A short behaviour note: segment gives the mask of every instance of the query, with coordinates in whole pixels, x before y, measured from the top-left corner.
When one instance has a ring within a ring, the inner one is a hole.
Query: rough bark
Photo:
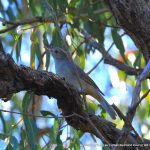
[[[150,22],[150,0],[107,0],[107,4],[108,3],[113,14],[116,18],[116,19],[127,33],[133,40],[138,48],[140,49],[143,54],[144,58],[145,58],[146,62],[148,62],[150,55],[150,26],[149,28]]]
[[[46,95],[49,97],[53,97],[57,99],[59,108],[61,108],[63,116],[70,116],[66,118],[67,123],[75,128],[84,131],[82,132],[87,132],[91,133],[95,135],[99,138],[103,140],[104,144],[106,139],[110,143],[116,143],[117,140],[121,133],[121,131],[120,130],[116,128],[114,124],[100,117],[93,114],[90,114],[85,111],[82,106],[81,98],[78,92],[67,84],[65,81],[52,73],[44,71],[32,70],[31,68],[23,66],[18,66],[18,65],[14,63],[13,59],[2,51],[0,51],[0,97],[5,99],[5,101],[9,100],[14,93],[25,90],[30,90],[34,92],[35,94],[40,95]],[[134,143],[138,143],[137,138],[136,140],[137,137],[131,134],[130,134],[127,139],[127,143],[129,144]],[[98,134],[96,130],[92,127],[88,120],[89,118],[100,133],[101,133],[102,137]],[[145,140],[146,143],[150,143],[149,141]]]

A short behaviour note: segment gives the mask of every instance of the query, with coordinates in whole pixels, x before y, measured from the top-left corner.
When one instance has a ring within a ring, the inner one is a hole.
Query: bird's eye
[[[58,52],[56,49],[55,51],[56,55]]]

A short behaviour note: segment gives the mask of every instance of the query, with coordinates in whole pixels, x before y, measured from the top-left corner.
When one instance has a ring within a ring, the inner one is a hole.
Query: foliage
[[[3,42],[6,52],[11,54],[17,63],[27,65],[34,69],[50,70],[53,64],[51,61],[49,52],[45,51],[43,43],[61,47],[73,54],[73,58],[76,63],[80,65],[82,69],[92,69],[87,65],[90,64],[97,63],[97,54],[101,56],[101,51],[92,46],[89,42],[85,40],[81,30],[87,31],[99,44],[104,49],[109,50],[109,53],[116,59],[134,68],[140,68],[144,66],[144,61],[141,53],[135,47],[132,49],[124,45],[126,41],[128,45],[131,40],[124,32],[114,18],[104,1],[98,0],[26,0],[10,0],[6,1],[0,1],[0,14],[2,23],[1,27],[1,31],[13,25],[5,20],[15,23],[19,20],[22,24],[13,29],[1,34],[1,38]],[[39,149],[71,149],[80,149],[86,142],[85,137],[87,136],[89,141],[96,144],[97,142],[101,146],[100,141],[95,137],[78,131],[67,125],[64,119],[60,115],[56,107],[56,110],[52,110],[47,108],[41,107],[42,104],[47,105],[44,97],[37,97],[31,92],[15,94],[12,98],[12,102],[6,102],[10,104],[10,111],[7,116],[3,111],[6,107],[4,102],[1,102],[1,110],[0,114],[1,124],[0,144],[2,142],[7,149],[25,149],[29,147],[34,150]],[[104,88],[106,97],[111,99],[109,95],[113,96],[121,101],[118,105],[125,112],[127,105],[131,101],[125,99],[131,99],[131,92],[135,84],[135,77],[129,75],[124,72],[111,67],[111,70],[102,63],[100,64],[104,71],[96,68],[97,71],[92,71],[92,76],[97,80],[99,80],[99,75],[106,73],[107,82]],[[148,96],[145,103],[138,109],[138,119],[136,122],[139,126],[147,128],[148,121],[143,122],[143,117],[148,118],[149,106],[149,96]],[[107,117],[106,112],[88,98],[87,100],[89,112],[98,114],[105,118]],[[142,93],[145,93],[149,86],[148,82],[143,82]],[[33,18],[44,18],[45,21],[32,22]],[[114,96],[116,93],[117,88],[119,95],[121,90],[125,97]],[[113,83],[113,75],[117,75],[118,83]],[[113,121],[117,124],[122,124],[122,121],[118,119],[119,120]],[[39,114],[44,117],[39,119],[34,116]],[[13,112],[18,112],[23,113],[19,117]],[[31,20],[31,23],[24,23],[27,19]],[[143,136],[147,136],[147,134],[144,130]],[[43,122],[42,127],[40,127],[40,122]],[[25,113],[34,114],[30,116]],[[142,129],[138,129],[140,133]],[[146,107],[146,113],[144,113]],[[105,58],[104,53],[103,56]]]

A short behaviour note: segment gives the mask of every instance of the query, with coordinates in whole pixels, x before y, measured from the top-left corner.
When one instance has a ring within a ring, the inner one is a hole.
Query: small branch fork
[[[150,68],[150,59],[149,61],[144,69],[145,70],[140,69],[136,69],[126,65],[111,57],[107,52],[103,46],[102,46],[93,39],[91,35],[90,35],[84,30],[81,31],[84,37],[89,43],[92,46],[96,49],[97,49],[102,53],[104,58],[107,63],[116,67],[121,70],[126,72],[129,75],[139,75],[139,77],[136,83],[136,86],[134,90],[132,98],[132,102],[131,107],[128,108],[127,114],[125,117],[122,113],[114,104],[113,107],[116,111],[119,117],[124,120],[125,124],[122,130],[122,132],[119,138],[118,139],[117,144],[122,144],[126,143],[126,140],[131,131],[132,129],[133,131],[137,137],[138,138],[138,142],[142,144],[144,143],[143,140],[138,134],[133,127],[131,123],[133,119],[136,112],[136,110],[139,105],[143,99],[147,96],[150,91],[149,89],[140,99],[139,96],[141,89],[141,85],[142,81],[146,79],[148,77]],[[113,149],[118,150],[116,149],[121,150],[121,148],[116,147]],[[145,149],[147,149],[146,147]]]
[[[104,47],[94,40],[94,38],[91,38],[93,37],[86,32],[88,31],[82,30],[81,31],[82,35],[83,33],[84,38],[88,43],[90,45],[96,49],[98,49],[102,54],[104,58],[104,62],[113,66],[114,66],[119,69],[125,72],[129,75],[139,75],[142,70],[143,69],[136,69],[129,66],[115,59],[106,51]]]
[[[143,99],[147,96],[150,91],[149,89],[140,99],[140,94],[142,81],[144,81],[147,77],[149,73],[150,69],[150,59],[147,64],[137,80],[136,85],[133,92],[132,101],[131,105],[128,109],[126,117],[123,119],[127,120],[125,122],[125,124],[122,130],[122,133],[118,139],[117,143],[125,143],[127,139],[127,137],[130,133],[131,129],[132,130],[134,131],[131,124],[132,121],[136,112],[136,110],[139,105]],[[139,143],[143,143],[143,141],[144,140],[140,139]],[[117,150],[117,149],[118,148],[114,149]]]
[[[5,29],[0,30],[0,34],[4,33],[16,28],[20,25],[25,25],[29,24],[30,25],[36,23],[49,23],[53,21],[47,18],[37,17],[36,18],[28,19],[20,21],[13,22],[11,21],[7,21],[2,18],[0,18],[0,20],[3,24],[4,25],[11,25],[9,26]]]

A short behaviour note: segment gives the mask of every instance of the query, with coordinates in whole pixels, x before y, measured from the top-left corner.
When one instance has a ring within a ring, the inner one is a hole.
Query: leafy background
[[[99,61],[99,64],[89,75],[96,83],[105,95],[105,97],[111,104],[114,103],[125,113],[127,107],[131,101],[132,90],[135,85],[136,77],[134,76],[130,76],[110,65],[104,64],[103,58],[101,52],[90,45],[84,38],[81,32],[83,30],[87,31],[100,45],[108,51],[108,53],[116,59],[134,68],[140,68],[144,66],[144,61],[142,55],[135,46],[130,38],[119,25],[103,0],[19,0],[4,0],[0,2],[0,31],[10,27],[11,25],[4,21],[10,21],[14,23],[18,21],[23,23],[20,25],[17,25],[14,29],[1,33],[0,37],[3,43],[4,48],[7,53],[11,54],[17,64],[29,66],[34,69],[51,71],[55,72],[53,59],[50,57],[50,53],[45,52],[44,45],[48,43],[52,45],[61,47],[73,54],[72,58],[85,72],[89,72]],[[93,148],[98,149],[102,147],[102,142],[93,135],[77,130],[67,125],[64,119],[61,115],[61,110],[58,109],[56,100],[43,96],[36,96],[33,92],[23,91],[14,95],[10,101],[6,102],[0,101],[0,149],[28,149],[29,147],[33,150],[40,149],[89,149]],[[149,104],[150,96],[148,95],[139,107],[134,121],[134,125],[136,129],[143,137],[148,138],[150,137],[149,126]],[[104,110],[91,97],[87,97],[88,109],[91,112],[111,120]],[[33,18],[43,18],[46,20],[42,22],[36,22],[24,23],[27,19],[33,20]],[[145,93],[150,86],[148,82],[144,82],[142,85],[142,90],[141,94]],[[113,121],[120,129],[123,125],[123,121],[118,119]]]

